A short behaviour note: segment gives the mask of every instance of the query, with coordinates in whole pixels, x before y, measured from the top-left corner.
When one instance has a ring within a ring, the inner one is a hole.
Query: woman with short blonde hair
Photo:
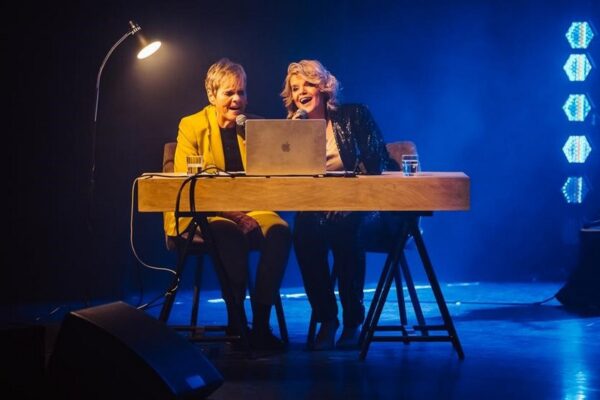
[[[363,292],[366,262],[365,252],[360,242],[359,231],[365,216],[363,212],[298,212],[295,217],[293,238],[296,255],[307,295],[317,322],[322,323],[313,345],[313,350],[329,350],[335,348],[356,348],[358,344],[359,328],[364,319]],[[360,104],[338,104],[339,81],[317,60],[303,60],[289,64],[281,95],[289,118],[325,119],[326,123],[326,165],[328,171],[346,171],[351,173],[380,174],[389,162],[384,140],[368,108]],[[336,343],[336,332],[339,326],[337,302],[331,283],[328,255],[331,250],[338,277],[339,295],[343,310],[343,331]]]
[[[288,112],[288,118],[292,117],[298,108],[294,102],[290,83],[290,79],[294,76],[301,76],[308,81],[316,85],[321,93],[325,96],[328,110],[336,110],[338,103],[338,98],[340,87],[339,83],[335,76],[328,71],[319,61],[315,60],[300,60],[302,61],[291,63],[288,67],[287,75],[284,84],[284,88],[281,94],[284,100],[284,104]]]
[[[284,350],[284,343],[272,334],[269,324],[271,309],[279,290],[291,245],[291,235],[287,222],[273,211],[241,211],[237,212],[222,212],[208,218],[216,247],[226,274],[217,274],[220,279],[228,278],[228,282],[221,282],[222,287],[227,284],[232,290],[232,294],[223,293],[228,315],[227,331],[231,336],[246,333],[248,328],[244,308],[247,286],[249,249],[258,249],[260,254],[252,296],[252,330],[248,331],[251,347],[260,350]],[[245,113],[247,103],[246,84],[246,73],[241,65],[223,57],[210,67],[205,78],[205,86],[209,104],[196,113],[183,117],[179,124],[174,163],[175,172],[187,172],[186,155],[202,155],[204,167],[233,172],[245,170],[246,156],[245,139],[237,132],[236,118]],[[179,246],[183,246],[189,234],[190,218],[179,218],[177,225],[173,212],[165,213],[164,228],[167,234]],[[195,230],[193,241],[203,242],[203,233]]]
[[[225,57],[212,65],[207,72],[205,80],[205,87],[208,97],[215,97],[218,89],[222,82],[233,79],[239,79],[244,87],[246,83],[246,74],[244,68],[239,64],[233,62],[226,58]]]

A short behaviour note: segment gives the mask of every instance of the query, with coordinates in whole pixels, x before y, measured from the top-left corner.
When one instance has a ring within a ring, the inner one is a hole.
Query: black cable
[[[164,296],[167,294],[161,294],[157,296],[156,297],[145,304],[140,306],[138,306],[135,308],[142,310],[146,310],[150,308],[152,308],[159,305],[162,305],[163,303],[156,304],[152,304],[158,301],[159,299],[164,298]]]
[[[600,219],[592,221],[583,224],[583,228],[586,229],[592,228],[595,227],[600,227]]]
[[[227,176],[234,177],[233,175],[213,165],[211,165],[202,169],[197,173],[186,178],[179,187],[176,198],[176,203],[174,212],[176,231],[177,236],[181,238],[182,234],[179,230],[179,217],[183,214],[180,210],[181,195],[185,187],[189,182],[190,186],[189,196],[190,208],[190,213],[195,213],[195,206],[194,189],[197,178],[201,176],[211,178],[217,174],[222,173]],[[152,307],[152,303],[156,302],[158,299],[163,298],[168,295],[168,293],[172,292],[180,285],[180,280],[178,280],[177,285],[169,288],[162,294],[149,302],[140,309],[145,309]],[[193,229],[192,231],[188,231],[188,234],[193,236],[195,233]],[[157,174],[154,176],[165,176],[174,177],[171,175],[161,175]],[[208,171],[215,171],[215,174],[208,174]],[[184,216],[187,213],[183,213]]]
[[[556,298],[556,295],[554,295],[544,300],[534,303],[534,305],[541,305],[552,300],[552,299]]]

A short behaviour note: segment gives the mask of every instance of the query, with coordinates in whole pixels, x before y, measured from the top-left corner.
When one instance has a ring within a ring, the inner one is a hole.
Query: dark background
[[[571,50],[564,36],[572,20],[600,23],[600,7],[596,1],[474,1],[244,2],[89,2],[66,6],[55,3],[32,7],[24,3],[4,11],[3,48],[4,146],[10,168],[3,213],[8,217],[2,267],[2,300],[11,303],[48,300],[118,298],[138,291],[163,289],[171,276],[141,267],[129,245],[133,179],[142,173],[160,170],[163,144],[176,138],[179,119],[207,105],[203,82],[208,67],[224,55],[245,66],[248,77],[249,112],[280,119],[286,115],[279,95],[288,63],[304,58],[319,59],[341,81],[345,102],[363,102],[370,107],[387,141],[412,140],[417,144],[424,171],[463,171],[471,177],[471,211],[440,213],[422,222],[426,241],[441,281],[501,281],[564,280],[576,264],[579,230],[584,221],[600,217],[600,136],[595,108],[584,123],[569,123],[561,108],[569,93],[588,93],[593,100],[600,101],[598,70],[594,68],[584,83],[569,82],[562,68]],[[95,83],[100,63],[113,44],[127,31],[130,18],[139,23],[148,37],[160,38],[164,45],[154,57],[141,61],[136,59],[136,38],[128,38],[114,51],[102,74],[97,132],[93,235],[86,228]],[[134,249],[150,265],[174,266],[175,255],[165,250],[161,214],[133,214]],[[571,134],[586,134],[593,150],[585,165],[569,165],[562,152],[562,145]],[[568,176],[584,174],[591,189],[581,206],[566,204],[560,189]],[[302,286],[293,254],[284,281],[284,286]],[[586,53],[600,61],[600,39],[597,34]],[[370,255],[369,282],[379,274],[378,259]]]

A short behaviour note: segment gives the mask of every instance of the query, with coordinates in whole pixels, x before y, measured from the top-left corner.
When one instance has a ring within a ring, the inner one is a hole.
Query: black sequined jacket
[[[331,121],[340,156],[345,170],[363,174],[376,175],[380,174],[390,163],[384,140],[376,123],[367,107],[360,104],[342,104],[335,110],[328,110],[328,117]]]

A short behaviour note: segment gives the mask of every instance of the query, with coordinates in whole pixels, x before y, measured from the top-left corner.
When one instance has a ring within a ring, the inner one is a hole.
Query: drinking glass
[[[402,171],[405,176],[411,176],[415,174],[419,171],[419,160],[417,154],[413,154],[409,155],[402,155]]]
[[[187,174],[190,175],[194,175],[199,173],[202,172],[203,166],[203,159],[202,155],[187,155],[186,157],[187,169]]]

